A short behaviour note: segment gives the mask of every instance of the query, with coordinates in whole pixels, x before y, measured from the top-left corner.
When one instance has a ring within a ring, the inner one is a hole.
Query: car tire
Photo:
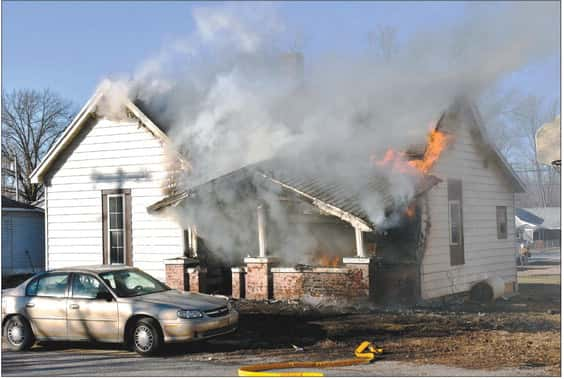
[[[35,343],[35,337],[28,321],[24,317],[17,315],[11,317],[6,321],[4,329],[4,335],[7,341],[7,346],[9,350],[16,351],[22,351],[27,350]]]
[[[137,321],[131,332],[131,344],[134,350],[139,354],[145,356],[149,356],[157,354],[161,349],[163,342],[162,334],[158,325],[154,319],[146,317],[148,318],[143,318]]]

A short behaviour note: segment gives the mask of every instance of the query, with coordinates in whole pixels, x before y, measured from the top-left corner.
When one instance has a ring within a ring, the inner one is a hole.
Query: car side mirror
[[[111,293],[104,291],[100,292],[99,291],[96,297],[97,300],[102,300],[111,301],[113,300],[113,296]]]

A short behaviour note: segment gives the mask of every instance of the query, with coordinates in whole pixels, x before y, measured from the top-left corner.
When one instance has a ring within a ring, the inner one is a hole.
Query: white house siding
[[[167,176],[166,168],[167,157],[162,142],[136,121],[118,122],[102,119],[89,126],[73,143],[51,172],[48,190],[47,211],[48,239],[48,268],[54,268],[72,265],[101,264],[103,259],[102,232],[102,190],[123,188],[131,190],[132,216],[132,250],[133,264],[164,281],[164,259],[180,256],[183,251],[182,230],[173,220],[148,214],[146,207],[164,197],[163,186]]]
[[[479,148],[471,134],[469,126],[465,125],[456,132],[457,136],[454,142],[443,154],[431,173],[444,180],[428,192],[431,227],[426,251],[422,264],[422,282],[421,294],[424,299],[447,295],[467,290],[478,281],[492,277],[501,277],[506,283],[516,281],[514,214],[514,197],[512,187],[492,156],[488,160],[488,167],[484,167],[485,154]],[[447,178],[462,180],[463,224],[465,265],[450,266]],[[506,206],[508,224],[507,239],[497,239],[496,206]]]
[[[2,258],[2,275],[38,272],[44,270],[44,216],[42,212],[19,209],[13,211],[2,209],[2,238],[1,242]]]

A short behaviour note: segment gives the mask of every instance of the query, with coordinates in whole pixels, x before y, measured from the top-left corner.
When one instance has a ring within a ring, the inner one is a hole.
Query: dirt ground
[[[359,308],[316,307],[283,302],[265,303],[242,302],[240,306],[241,314],[240,331],[236,334],[217,341],[190,348],[200,352],[194,359],[220,359],[226,362],[239,360],[253,356],[263,361],[310,360],[325,360],[351,357],[355,347],[364,340],[373,341],[386,352],[379,358],[384,360],[409,362],[417,364],[438,364],[461,368],[494,370],[505,368],[544,368],[547,375],[560,376],[560,265],[547,266],[531,266],[519,272],[519,295],[507,299],[500,299],[493,304],[480,304],[463,301],[432,307],[407,309],[367,307]]]

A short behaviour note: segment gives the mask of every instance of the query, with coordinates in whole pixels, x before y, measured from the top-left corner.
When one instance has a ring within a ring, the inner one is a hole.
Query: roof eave
[[[101,86],[87,102],[77,115],[65,130],[61,136],[46,154],[44,158],[31,174],[30,179],[32,183],[43,183],[45,174],[59,155],[72,141],[80,131],[80,127],[96,109],[97,104],[104,95],[107,90],[108,86]],[[172,146],[171,142],[167,135],[134,104],[128,99],[124,101],[124,105],[149,131],[153,135],[167,145]],[[176,150],[172,150],[177,158],[184,164],[188,163],[183,156]]]
[[[33,184],[42,183],[45,173],[62,150],[69,144],[79,131],[79,127],[90,115],[99,100],[103,94],[103,90],[98,90],[87,102],[71,122],[65,129],[62,134],[48,151],[43,159],[30,175],[30,179]]]
[[[311,201],[312,205],[323,211],[340,219],[348,223],[352,226],[366,232],[373,231],[373,227],[366,221],[358,217],[335,206],[323,201],[281,181],[275,179],[261,172],[260,174],[263,178],[268,180],[301,196]]]

